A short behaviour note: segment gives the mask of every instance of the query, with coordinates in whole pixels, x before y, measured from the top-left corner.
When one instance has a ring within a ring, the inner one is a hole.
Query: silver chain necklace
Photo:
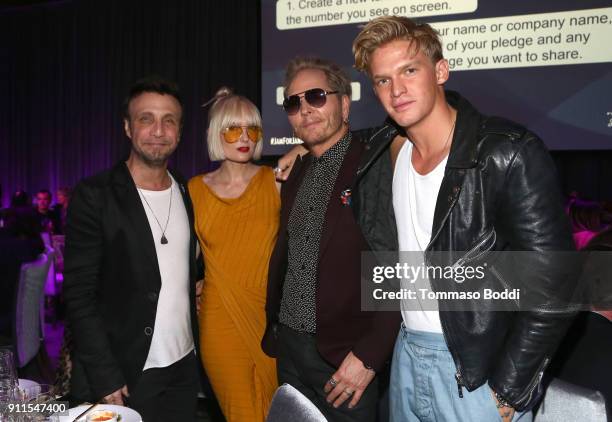
[[[172,184],[171,182],[170,191],[170,198],[169,202],[167,220],[163,229],[154,211],[147,200],[143,193],[142,193],[140,188],[136,188],[150,210],[159,227],[162,232],[162,235],[160,239],[160,243],[164,245],[168,243],[168,241],[165,235],[165,232],[168,226],[170,216],[172,201],[173,193]]]

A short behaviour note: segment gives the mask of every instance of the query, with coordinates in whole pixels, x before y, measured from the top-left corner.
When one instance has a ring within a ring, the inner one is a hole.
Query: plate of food
[[[114,421],[112,414],[114,412],[117,416],[116,420],[122,422],[142,422],[142,419],[139,413],[132,409],[127,407],[117,405],[105,404],[98,404],[87,413],[77,420],[76,422],[86,422],[88,415],[97,416],[96,422]],[[60,422],[73,422],[75,418],[88,409],[91,405],[82,405],[69,409],[68,416],[62,416],[59,418]]]

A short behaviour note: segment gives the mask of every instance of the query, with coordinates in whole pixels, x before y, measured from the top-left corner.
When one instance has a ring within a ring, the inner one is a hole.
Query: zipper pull
[[[462,386],[461,375],[458,373],[456,373],[455,376],[457,383],[458,390],[458,394],[460,398],[463,398]]]

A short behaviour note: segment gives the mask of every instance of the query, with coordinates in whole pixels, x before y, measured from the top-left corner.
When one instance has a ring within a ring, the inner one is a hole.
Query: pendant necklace
[[[172,184],[171,182],[170,191],[170,198],[169,202],[167,220],[163,229],[154,211],[148,202],[145,196],[141,191],[140,188],[136,188],[150,210],[159,227],[162,232],[162,235],[160,239],[160,243],[164,245],[168,243],[168,241],[165,235],[165,232],[168,226],[170,216],[172,201],[173,193]]]

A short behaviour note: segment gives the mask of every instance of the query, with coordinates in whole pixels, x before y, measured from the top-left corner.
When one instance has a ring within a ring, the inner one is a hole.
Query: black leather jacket
[[[512,122],[499,118],[483,116],[466,100],[456,93],[448,91],[447,102],[458,111],[456,126],[443,180],[437,198],[431,240],[426,251],[510,250],[515,251],[565,251],[573,249],[570,227],[564,213],[554,165],[542,141],[532,133]],[[475,309],[465,311],[441,311],[440,315],[444,336],[457,368],[458,395],[464,386],[471,392],[486,382],[518,411],[527,408],[534,403],[543,372],[574,314],[566,308],[545,312],[493,312]],[[392,169],[388,145],[400,131],[391,121],[384,126],[368,132],[368,143],[358,171],[358,181],[354,197],[354,211],[372,250],[393,251],[398,248],[392,201]],[[557,297],[573,293],[573,280],[557,280],[555,269],[559,263],[546,259],[539,263],[547,270],[537,281],[537,288],[542,294]]]

